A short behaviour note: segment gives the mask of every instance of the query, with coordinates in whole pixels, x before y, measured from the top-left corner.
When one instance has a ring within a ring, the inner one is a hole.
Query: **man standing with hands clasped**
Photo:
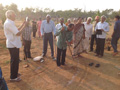
[[[109,31],[109,25],[106,21],[106,16],[102,15],[104,16],[101,16],[101,22],[100,22],[96,25],[96,29],[95,27],[97,38],[96,36],[97,40],[97,52],[96,56],[103,57],[104,51],[105,41],[107,32]]]
[[[10,81],[13,82],[15,81],[16,82],[20,81],[22,79],[18,76],[20,76],[20,74],[18,74],[19,66],[19,48],[23,47],[22,46],[21,40],[20,39],[20,35],[21,35],[26,23],[24,22],[17,30],[17,27],[16,27],[14,22],[16,17],[16,15],[14,11],[12,10],[8,10],[6,13],[6,18],[7,18],[4,24],[4,31],[6,38],[6,47],[8,48],[10,55],[11,59],[10,64]]]
[[[56,31],[54,22],[51,20],[51,16],[49,14],[46,16],[46,20],[42,21],[41,28],[41,34],[43,38],[43,52],[42,57],[46,56],[48,44],[48,40],[50,45],[51,51],[51,56],[53,60],[57,60],[56,59],[54,56],[53,40],[53,35],[54,37],[53,32],[55,35],[55,31]]]

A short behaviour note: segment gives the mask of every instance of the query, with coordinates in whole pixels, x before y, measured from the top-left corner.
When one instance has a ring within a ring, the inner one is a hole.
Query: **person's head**
[[[103,24],[104,20],[105,22],[107,17],[104,15],[102,15],[101,17],[101,21]]]
[[[87,24],[90,24],[92,20],[91,16],[90,18],[89,16],[87,19]]]
[[[75,17],[73,20],[74,24],[78,23],[77,22],[77,19]]]
[[[71,31],[74,29],[74,24],[69,24],[68,26],[68,30]]]
[[[96,22],[99,22],[100,18],[99,16],[96,16],[95,19]]]
[[[14,11],[12,10],[8,10],[8,12],[7,10],[5,14],[6,18],[7,18],[13,21],[15,21],[16,15]]]
[[[118,16],[117,14],[114,18],[115,21],[118,21],[120,18],[119,14]]]
[[[46,19],[49,24],[50,19],[51,21],[51,16],[48,14],[47,13],[46,18]]]
[[[39,18],[39,22],[40,21],[43,19]]]
[[[61,24],[62,26],[64,22],[64,18],[60,18],[60,20],[59,20]]]
[[[71,19],[68,19],[67,22],[69,25],[71,23]]]
[[[77,23],[81,23],[82,22],[82,18],[80,16],[77,20]]]
[[[30,21],[29,17],[26,22],[26,26],[29,26],[30,22]]]

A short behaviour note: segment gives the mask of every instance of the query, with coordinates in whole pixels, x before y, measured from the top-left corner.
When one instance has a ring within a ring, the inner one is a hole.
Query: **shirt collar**
[[[11,20],[7,18],[8,21],[14,24],[14,21]]]
[[[63,22],[63,26],[67,26],[64,24]],[[62,26],[60,22],[59,25],[61,25]]]
[[[47,19],[46,21],[46,24],[50,24],[52,21],[50,19],[49,23],[47,23]]]

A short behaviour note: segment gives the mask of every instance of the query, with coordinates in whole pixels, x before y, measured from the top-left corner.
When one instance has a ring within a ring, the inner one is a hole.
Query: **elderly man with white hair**
[[[49,14],[46,16],[46,20],[43,20],[41,26],[41,34],[43,38],[43,54],[42,55],[43,57],[46,56],[48,44],[48,40],[50,45],[51,51],[51,56],[53,60],[57,60],[54,58],[54,54],[53,41],[53,35],[54,37],[53,32],[55,35],[55,31],[56,31],[54,22],[51,20],[51,16]]]
[[[105,41],[107,32],[109,31],[109,25],[106,21],[106,16],[104,15],[102,16],[101,17],[101,21],[97,24],[95,29],[96,33],[97,37],[96,35],[97,41],[97,52],[96,56],[103,57],[104,51]]]
[[[16,15],[14,11],[12,10],[8,10],[6,13],[6,18],[7,18],[4,24],[4,31],[6,38],[6,47],[8,48],[10,55],[11,59],[10,66],[10,81],[15,81],[17,82],[21,80],[19,76],[21,75],[19,73],[18,75],[19,63],[19,48],[21,48],[22,44],[20,39],[20,35],[21,35],[23,31],[25,26],[25,22],[18,28],[16,27],[14,22],[16,17]]]
[[[91,23],[92,19],[93,18],[89,17],[87,18],[87,22],[84,22],[85,30],[86,30],[85,33],[84,46],[84,50],[87,54],[89,48],[89,44],[92,34],[93,25]]]

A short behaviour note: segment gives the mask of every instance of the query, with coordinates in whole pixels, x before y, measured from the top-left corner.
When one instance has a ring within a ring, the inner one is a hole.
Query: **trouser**
[[[36,31],[38,30],[33,30],[33,37],[36,37]]]
[[[48,40],[50,45],[51,51],[51,55],[53,58],[54,54],[53,41],[53,35],[51,31],[50,33],[46,33],[44,34],[43,43],[43,56],[45,56],[47,52],[48,42]]]
[[[98,42],[96,40],[96,35],[95,34],[91,36],[90,49],[90,51],[94,51],[93,50],[94,41]],[[96,50],[95,49],[95,51],[96,51]]]
[[[61,64],[64,65],[65,63],[66,52],[66,48],[65,50],[61,49],[60,50],[57,46],[57,66],[60,66]],[[62,61],[61,58],[61,53],[62,55]]]
[[[85,37],[84,42],[84,50],[88,51],[89,47],[89,37]]]
[[[105,40],[106,39],[97,38],[97,55],[99,55],[103,56],[104,52]]]
[[[24,40],[24,53],[26,58],[31,58],[31,54],[30,50],[31,46],[31,41]]]
[[[117,44],[120,37],[112,37],[111,44],[114,50],[114,52],[118,52],[117,49]]]
[[[10,53],[11,60],[10,65],[10,78],[13,79],[17,78],[19,66],[19,48],[8,48]]]

